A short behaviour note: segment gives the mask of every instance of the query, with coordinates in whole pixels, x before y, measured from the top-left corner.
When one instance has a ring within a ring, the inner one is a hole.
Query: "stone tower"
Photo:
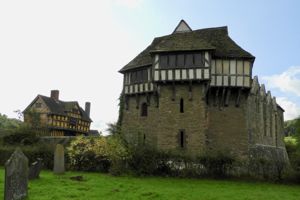
[[[286,156],[286,152],[283,141],[283,110],[276,102],[276,98],[272,97],[270,91],[266,92],[264,85],[260,85],[257,77],[252,78],[252,70],[255,57],[240,47],[229,37],[227,27],[221,27],[193,30],[189,26],[185,21],[181,20],[172,34],[155,38],[149,46],[119,71],[124,75],[123,91],[124,99],[122,126],[122,131],[127,141],[133,143],[148,144],[163,150],[176,150],[183,151],[191,155],[198,155],[206,151],[223,151],[232,153],[241,158],[248,158],[250,154],[262,153],[266,154],[280,152],[281,155]]]

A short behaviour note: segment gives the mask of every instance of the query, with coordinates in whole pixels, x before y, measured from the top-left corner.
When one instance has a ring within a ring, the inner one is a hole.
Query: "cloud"
[[[276,99],[277,103],[285,110],[284,114],[284,118],[285,120],[289,120],[294,119],[300,116],[300,106],[299,106],[295,103],[289,100],[285,97],[279,97],[277,98]]]
[[[294,94],[300,97],[300,66],[296,66],[288,68],[288,70],[281,73],[282,74],[277,74],[269,76],[264,76],[263,79],[264,80],[266,81],[268,86],[272,88],[276,88],[280,90],[281,92],[285,92]]]

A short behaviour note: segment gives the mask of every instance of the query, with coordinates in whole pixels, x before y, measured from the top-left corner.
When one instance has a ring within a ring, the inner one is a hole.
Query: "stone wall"
[[[207,121],[207,111],[204,92],[204,86],[199,84],[190,86],[187,84],[179,84],[175,86],[175,91],[172,85],[165,85],[161,86],[160,92],[159,105],[159,117],[158,146],[163,149],[177,149],[191,153],[192,155],[201,154],[205,150],[205,146],[208,122]],[[180,146],[180,131],[183,131],[185,136],[185,145],[183,149]],[[180,102],[182,98],[184,106],[184,111],[182,114],[180,111]],[[174,96],[173,91],[175,94]]]
[[[272,97],[270,92],[266,93],[263,85],[260,86],[256,76],[253,80],[252,89],[235,88],[211,87],[206,94],[205,84],[201,83],[194,83],[191,85],[187,83],[163,84],[156,86],[156,93],[147,94],[141,94],[126,96],[126,106],[124,106],[124,112],[122,126],[122,131],[128,141],[134,143],[149,144],[163,150],[177,150],[185,152],[191,155],[199,155],[208,151],[220,151],[230,153],[241,159],[248,159],[250,155],[250,149],[254,148],[258,145],[265,145],[285,151],[285,147],[283,141],[283,110],[276,104],[276,99]],[[144,102],[148,104],[148,116],[141,116],[141,106]],[[184,132],[184,148],[181,147],[180,132]],[[182,98],[184,106],[184,112],[180,113],[180,102]]]
[[[247,109],[247,91],[241,91],[240,96],[238,97],[238,90],[231,89],[226,106],[224,102],[225,97],[222,101],[222,93],[220,96],[220,92],[217,92],[217,88],[211,90],[209,97],[209,101],[208,114],[209,118],[208,123],[208,150],[213,151],[221,151],[229,153],[238,157],[243,158],[247,157],[248,153],[248,133],[246,125],[247,121],[246,111]],[[225,92],[228,93],[229,89]],[[239,100],[237,103],[237,97]],[[219,93],[219,95],[215,94]],[[216,102],[216,98],[218,99]]]
[[[159,99],[157,103],[157,95],[152,94],[152,95],[148,97],[150,100],[148,108],[148,117],[142,117],[140,108],[143,103],[148,101],[146,95],[133,96],[127,97],[128,108],[127,110],[125,105],[122,127],[123,132],[128,141],[133,142],[143,141],[144,136],[145,134],[145,142],[164,150],[178,150],[191,152],[191,154],[201,153],[203,151],[205,144],[205,135],[207,128],[207,117],[205,100],[203,92],[203,85],[195,85],[191,87],[188,85],[183,84],[181,85],[176,85],[174,91],[172,85],[162,85],[159,89]],[[181,148],[179,138],[180,131],[184,131],[185,137],[185,148]],[[184,112],[180,113],[180,100],[183,99],[184,105]]]

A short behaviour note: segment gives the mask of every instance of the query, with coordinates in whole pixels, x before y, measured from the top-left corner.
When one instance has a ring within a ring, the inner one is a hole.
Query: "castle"
[[[119,71],[124,76],[123,87],[123,115],[121,123],[122,133],[128,142],[151,145],[162,150],[177,150],[195,156],[208,151],[221,151],[231,153],[242,159],[254,155],[262,154],[268,156],[276,155],[282,159],[287,159],[285,146],[283,142],[283,115],[284,111],[276,102],[276,98],[272,96],[270,91],[266,92],[264,84],[259,84],[258,77],[252,77],[252,70],[255,57],[240,47],[229,37],[227,27],[221,27],[193,30],[182,19],[172,34],[155,38],[149,46]]]
[[[33,100],[23,112],[24,116],[24,123],[35,124],[34,120],[37,120],[39,126],[46,128],[47,132],[46,130],[41,136],[67,136],[88,135],[90,131],[90,125],[92,121],[90,118],[90,103],[86,101],[85,107],[85,111],[81,108],[77,101],[63,101],[59,99],[59,90],[52,90],[50,97],[39,95]]]

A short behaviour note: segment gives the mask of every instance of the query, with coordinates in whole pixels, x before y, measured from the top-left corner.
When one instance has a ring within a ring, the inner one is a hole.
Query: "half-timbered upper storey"
[[[194,81],[207,81],[212,87],[216,86],[221,87],[242,87],[249,88],[251,84],[252,68],[255,57],[248,52],[244,50],[239,46],[229,37],[227,27],[221,27],[193,30],[182,19],[172,34],[155,38],[150,45],[119,71],[124,74],[124,92],[127,94],[150,92],[154,90],[155,84],[161,82]]]

